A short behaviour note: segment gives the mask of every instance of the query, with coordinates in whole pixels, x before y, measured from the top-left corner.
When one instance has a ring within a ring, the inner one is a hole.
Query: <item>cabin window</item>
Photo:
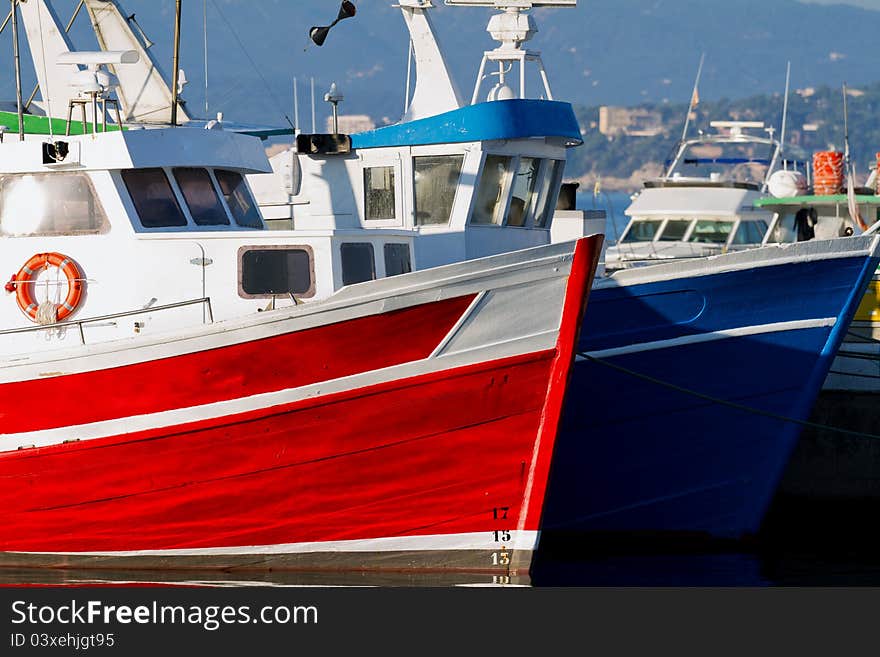
[[[386,243],[384,246],[384,256],[386,276],[392,276],[412,272],[409,244],[400,243]]]
[[[418,226],[444,224],[449,222],[464,159],[464,155],[438,155],[436,156],[418,156],[413,158],[415,200],[414,201],[414,224]]]
[[[395,205],[395,175],[393,166],[364,168],[365,219],[370,220],[392,220],[396,218]]]
[[[513,190],[510,208],[508,214],[507,225],[520,227],[525,225],[533,205],[533,202],[540,162],[537,158],[522,157],[519,161],[513,184]]]
[[[186,226],[187,222],[164,170],[160,168],[146,168],[142,169],[125,169],[120,173],[133,202],[142,226],[146,228],[156,228]]]
[[[176,182],[180,188],[195,223],[200,226],[221,225],[228,225],[230,222],[207,170],[199,168],[175,168],[173,172]]]
[[[343,285],[349,285],[375,279],[374,253],[372,243],[342,243],[341,248],[341,256]]]
[[[243,177],[237,172],[225,170],[214,170],[221,191],[233,217],[239,226],[257,229],[263,229],[262,217]]]
[[[486,158],[476,195],[476,201],[473,213],[472,222],[476,224],[500,224],[506,203],[505,191],[510,170],[512,157],[489,155]]]
[[[22,236],[92,234],[106,232],[109,226],[103,209],[96,197],[88,177],[83,174],[55,173],[39,175],[12,175],[0,177],[0,236]]]
[[[624,243],[649,242],[653,240],[661,224],[660,220],[634,220],[631,224],[626,233],[620,241]]]
[[[305,296],[314,295],[314,281],[312,251],[306,247],[243,247],[239,252],[240,295],[247,298],[266,297],[291,294]]]
[[[535,226],[541,228],[547,227],[555,211],[561,185],[565,162],[564,160],[548,160],[546,165],[538,197],[538,207],[536,213]]]
[[[733,221],[700,220],[697,223],[688,241],[692,242],[722,244],[726,243],[733,227]]]
[[[691,223],[691,220],[668,220],[659,238],[660,241],[681,241],[684,237]]]

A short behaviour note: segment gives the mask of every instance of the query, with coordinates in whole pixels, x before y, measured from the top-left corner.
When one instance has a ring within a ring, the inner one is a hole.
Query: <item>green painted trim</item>
[[[754,206],[759,207],[794,205],[811,205],[848,203],[848,195],[842,194],[837,195],[810,195],[776,198],[765,198],[755,201]],[[870,195],[855,195],[856,201],[860,204],[876,204],[880,205],[880,196]]]
[[[53,134],[57,136],[65,135],[67,124],[65,119],[52,118],[52,133],[49,129],[49,118],[25,114],[24,119],[24,132],[28,134],[45,135]],[[0,111],[0,125],[7,127],[7,135],[18,134],[18,120],[17,113]],[[84,135],[82,121],[73,119],[70,128],[70,135]],[[107,124],[106,128],[108,132],[117,131],[121,128],[115,124]],[[86,123],[86,133],[92,133],[92,123]],[[128,129],[123,126],[123,130]]]

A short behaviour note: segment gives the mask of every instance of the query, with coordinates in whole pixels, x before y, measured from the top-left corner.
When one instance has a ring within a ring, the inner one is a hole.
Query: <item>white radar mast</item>
[[[487,101],[517,98],[527,98],[526,81],[526,64],[531,61],[537,66],[543,85],[544,97],[548,100],[553,100],[548,78],[539,51],[523,49],[522,44],[530,40],[538,30],[533,17],[525,12],[535,7],[576,7],[577,0],[445,0],[446,5],[492,7],[502,12],[491,17],[487,29],[494,40],[498,41],[501,45],[493,50],[484,52],[470,104],[478,103],[487,65],[497,63],[497,70],[488,75],[498,75],[498,80],[488,94]],[[507,79],[515,64],[519,64],[519,95],[507,84]]]

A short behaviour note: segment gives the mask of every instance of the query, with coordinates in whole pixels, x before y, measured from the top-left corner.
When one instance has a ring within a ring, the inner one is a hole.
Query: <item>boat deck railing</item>
[[[133,310],[77,320],[71,320],[42,325],[0,330],[0,336],[5,335],[64,329],[74,326],[78,328],[81,344],[86,344],[84,328],[86,325],[129,317],[201,304],[203,308],[203,323],[213,323],[213,315],[210,298],[203,298],[195,299],[156,306],[150,306]]]

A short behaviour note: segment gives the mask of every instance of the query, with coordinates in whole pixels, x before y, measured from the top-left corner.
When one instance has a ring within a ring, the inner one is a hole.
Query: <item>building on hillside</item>
[[[344,134],[353,134],[375,129],[376,125],[370,116],[362,114],[353,115],[338,115],[338,132]],[[333,120],[331,115],[326,120],[326,129],[327,133],[333,133]]]
[[[610,137],[622,135],[635,136],[656,136],[664,131],[661,114],[652,110],[641,108],[632,108],[605,106],[601,106],[599,110],[599,132]]]

